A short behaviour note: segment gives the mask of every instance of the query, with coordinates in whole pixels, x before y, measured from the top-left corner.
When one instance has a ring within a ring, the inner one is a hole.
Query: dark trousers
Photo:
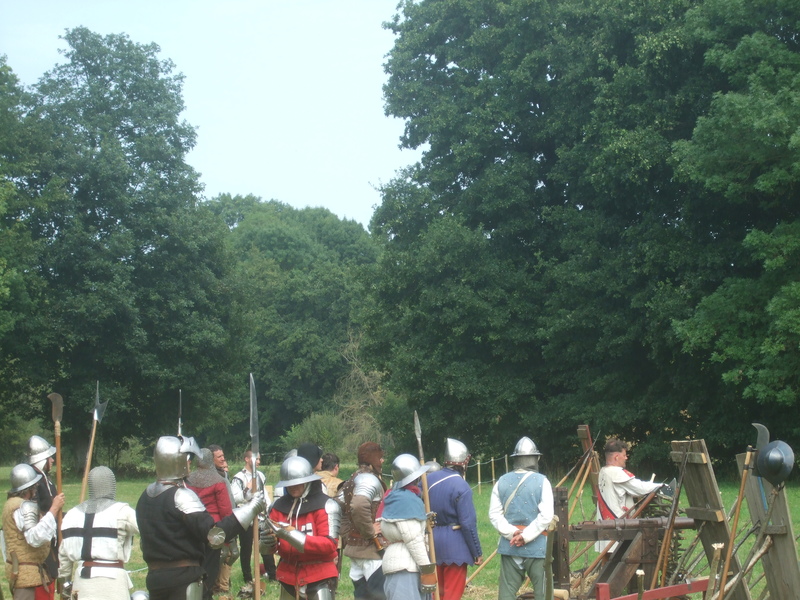
[[[245,582],[249,582],[253,580],[252,567],[251,563],[253,547],[253,525],[239,536],[240,544],[240,559],[242,574]],[[276,579],[276,568],[273,556],[272,554],[263,555],[262,553],[261,557],[266,569],[266,573],[270,579]]]
[[[362,578],[358,580],[353,580],[354,592],[354,598],[361,600],[385,600],[386,596],[384,589],[385,578],[382,569],[378,568],[368,579]]]
[[[213,549],[206,546],[203,566],[206,573],[205,579],[203,581],[203,600],[211,600],[213,596],[213,589],[216,583],[220,568],[220,561],[221,549]]]

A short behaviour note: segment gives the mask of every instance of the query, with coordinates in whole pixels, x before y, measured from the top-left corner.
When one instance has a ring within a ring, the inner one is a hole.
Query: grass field
[[[474,497],[479,523],[479,532],[485,558],[489,556],[497,546],[497,534],[490,524],[487,517],[491,487],[490,483],[474,489]],[[496,598],[500,559],[494,558],[478,575],[469,586],[465,597],[471,600],[487,600]],[[117,498],[134,506],[150,480],[127,480],[118,482]],[[134,545],[133,559],[127,564],[136,589],[145,589],[145,565],[137,541]],[[572,524],[593,519],[594,511],[589,488],[582,496],[581,504],[571,519]],[[797,531],[800,515],[800,486],[793,484],[787,487],[788,502],[792,513],[794,527]],[[66,477],[64,485],[68,509],[78,503],[81,484],[79,480]],[[739,487],[738,482],[721,482],[720,488],[726,510],[730,509],[736,498]],[[348,576],[349,562],[345,557],[338,598],[352,598],[352,586]],[[232,591],[235,595],[243,583],[240,566],[236,562],[232,572]],[[278,585],[264,583],[267,592],[262,597],[268,600],[277,600],[279,596]],[[585,567],[597,555],[590,551],[572,565],[573,570]],[[274,484],[278,479],[277,467],[268,467],[266,471],[268,484]],[[0,467],[0,480],[7,491],[9,467]],[[9,593],[4,574],[0,574],[3,592]],[[740,518],[741,524],[749,518],[745,507]]]

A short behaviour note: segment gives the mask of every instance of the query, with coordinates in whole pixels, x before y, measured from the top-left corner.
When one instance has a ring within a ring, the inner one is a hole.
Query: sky
[[[398,0],[138,0],[132,3],[115,0],[0,0],[0,52],[24,85],[31,85],[63,58],[58,51],[67,47],[59,37],[65,30],[82,25],[99,34],[125,33],[136,43],[160,45],[160,58],[173,60],[176,72],[184,73],[185,120],[197,128],[197,144],[186,159],[201,175],[207,199],[222,193],[258,195],[265,200],[275,199],[295,207],[324,206],[341,218],[354,219],[366,227],[381,196],[376,188],[390,181],[398,170],[419,160],[419,151],[398,149],[404,121],[385,116],[382,89],[387,77],[382,68],[395,37],[381,26],[395,14]]]

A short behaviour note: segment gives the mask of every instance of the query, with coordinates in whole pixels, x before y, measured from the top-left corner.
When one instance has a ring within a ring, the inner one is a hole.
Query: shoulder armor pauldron
[[[353,496],[358,495],[367,497],[372,501],[380,501],[383,494],[383,489],[379,479],[374,474],[368,473],[360,473],[354,479],[354,483]]]
[[[181,487],[176,491],[174,499],[176,508],[185,514],[189,514],[206,511],[205,507],[195,492],[186,488]]]
[[[23,531],[27,531],[36,526],[39,520],[39,509],[38,505],[35,501],[27,500],[22,503],[19,508],[20,509],[23,521]]]

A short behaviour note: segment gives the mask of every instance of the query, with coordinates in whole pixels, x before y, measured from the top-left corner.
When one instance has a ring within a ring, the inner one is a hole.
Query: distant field
[[[479,532],[485,558],[496,548],[497,534],[491,526],[487,517],[491,485],[482,485],[480,490],[474,487],[474,496],[479,522]],[[468,589],[465,597],[471,600],[488,600],[496,598],[499,569],[499,559],[495,557],[478,575]],[[138,499],[150,480],[142,479],[118,481],[118,499],[135,506]],[[145,589],[145,565],[142,559],[138,543],[136,543],[132,560],[127,565],[134,583],[135,589]],[[593,519],[594,509],[588,487],[582,497],[582,502],[572,519],[574,523]],[[799,530],[800,510],[800,486],[793,484],[787,490],[789,505],[792,510],[795,531]],[[68,477],[64,486],[68,509],[78,503],[81,485],[79,480]],[[731,507],[738,493],[738,482],[720,483],[721,492],[726,510]],[[349,561],[345,559],[339,590],[339,598],[352,597],[352,584],[346,575],[349,569]],[[243,583],[239,563],[233,567],[232,587],[234,595]],[[278,587],[274,584],[269,584],[264,598],[268,600],[279,600]],[[573,569],[584,568],[596,555],[590,552],[578,560]],[[272,467],[267,470],[268,484],[273,485],[278,481],[277,467]],[[8,482],[10,467],[0,467],[0,476],[6,491],[9,487]],[[739,523],[744,523],[749,517],[744,508]],[[3,573],[0,577],[4,593],[8,590]],[[241,468],[239,465],[233,472]]]

